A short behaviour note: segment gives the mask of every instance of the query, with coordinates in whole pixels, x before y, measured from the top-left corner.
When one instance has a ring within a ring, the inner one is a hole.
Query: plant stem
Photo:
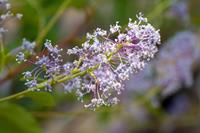
[[[35,87],[29,88],[28,89],[18,93],[14,94],[10,96],[5,97],[0,99],[0,102],[2,102],[12,99],[20,97],[24,96],[23,95],[35,90],[44,88],[45,87],[47,83],[52,84],[53,84],[53,81],[51,80],[47,80],[39,84]],[[56,83],[59,83],[70,80],[77,77],[82,76],[83,76],[88,73],[92,71],[93,71],[99,67],[99,65],[95,65],[94,67],[88,68],[87,70],[80,72],[79,72],[70,76],[69,75],[62,77],[64,78],[59,78],[61,77],[60,75],[54,78],[54,83],[56,80]]]
[[[25,94],[31,91],[32,90],[29,89],[25,90],[21,92],[8,96],[0,99],[0,102],[6,101],[14,98],[21,97]]]
[[[64,0],[60,7],[59,8],[56,13],[52,18],[50,21],[39,34],[36,40],[36,44],[38,44],[38,45],[42,42],[44,38],[54,25],[57,21],[61,15],[62,15],[66,8],[69,4],[71,0]]]

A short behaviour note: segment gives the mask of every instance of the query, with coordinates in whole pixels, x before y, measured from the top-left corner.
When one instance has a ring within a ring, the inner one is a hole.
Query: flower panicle
[[[66,92],[75,91],[77,96],[79,100],[83,102],[84,97],[88,95],[91,97],[90,101],[85,103],[86,108],[94,109],[101,106],[110,106],[118,103],[119,101],[118,97],[124,89],[123,81],[129,79],[130,74],[136,73],[143,69],[149,60],[154,57],[155,53],[158,51],[157,44],[160,44],[160,37],[159,30],[156,30],[146,19],[141,12],[136,16],[137,20],[133,22],[130,18],[126,28],[122,30],[122,28],[117,21],[115,25],[111,25],[108,31],[98,28],[92,33],[87,33],[86,37],[86,41],[82,45],[82,47],[75,47],[71,49],[68,49],[67,54],[77,56],[77,59],[72,62],[63,63],[62,57],[60,53],[62,50],[57,47],[52,45],[50,41],[47,40],[44,44],[49,53],[48,55],[44,55],[41,57],[37,57],[36,63],[34,63],[37,67],[30,72],[25,72],[23,77],[27,80],[26,84],[28,87],[37,86],[38,79],[39,75],[43,76],[42,78],[46,80],[51,81],[57,76],[72,76],[78,72],[87,71],[87,73],[81,76],[77,76],[67,81],[62,82],[61,84]],[[18,61],[27,61],[21,52],[18,56]],[[47,87],[52,89],[50,82]],[[96,68],[90,70],[91,68]]]

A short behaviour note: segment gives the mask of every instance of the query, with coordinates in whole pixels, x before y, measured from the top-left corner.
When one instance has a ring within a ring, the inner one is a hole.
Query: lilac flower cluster
[[[28,88],[32,88],[37,86],[40,79],[45,80],[52,79],[60,74],[61,74],[61,70],[63,70],[62,61],[60,53],[63,50],[56,46],[52,46],[51,41],[47,40],[44,44],[46,49],[48,50],[48,55],[42,55],[41,57],[37,56],[36,57],[36,61],[33,61],[35,62],[26,59],[24,53],[20,52],[17,56],[17,59],[15,59],[19,62],[23,62],[22,61],[26,62],[26,61],[36,66],[32,71],[27,71],[23,73],[24,77],[25,80],[26,78],[26,82],[25,84]],[[33,53],[33,49],[35,45],[34,41],[33,43],[32,43],[26,40],[24,40],[23,43],[22,48],[29,52]],[[47,82],[45,90],[46,89],[48,91],[52,91],[51,88],[52,88],[50,83],[49,85]]]
[[[92,94],[92,98],[90,103],[85,105],[85,107],[92,108],[98,107],[104,105],[109,106],[118,103],[117,95],[121,94],[124,89],[123,81],[129,79],[129,75],[142,69],[143,69],[146,63],[149,59],[153,57],[157,50],[156,44],[160,44],[160,38],[159,31],[154,29],[147,21],[147,19],[142,16],[142,14],[137,15],[138,21],[132,22],[131,18],[124,32],[118,22],[114,25],[111,25],[109,31],[101,30],[103,29],[98,28],[91,34],[87,33],[87,40],[83,43],[81,48],[76,47],[72,49],[68,50],[68,54],[73,54],[77,55],[79,60],[76,60],[72,63],[82,71],[92,67],[98,66],[98,68],[92,72],[90,72],[82,78],[81,88],[79,88],[77,94],[81,97],[88,93]]]
[[[158,76],[156,81],[158,85],[164,87],[163,92],[164,95],[168,95],[171,93],[176,92],[176,90],[181,88],[183,86],[189,87],[192,86],[193,82],[193,77],[192,70],[193,64],[195,60],[199,59],[199,52],[200,50],[197,36],[193,33],[189,31],[187,31],[183,32],[177,33],[177,35],[168,41],[167,44],[159,54],[159,57],[158,62],[155,63],[156,69],[157,67],[157,72]]]
[[[128,92],[135,90],[133,91],[141,92],[143,93],[149,89],[154,87],[157,86],[162,88],[162,94],[163,96],[167,96],[175,92],[183,86],[188,87],[188,88],[192,86],[193,82],[193,78],[192,69],[194,63],[198,61],[199,61],[200,55],[200,44],[198,43],[198,39],[196,34],[190,31],[183,31],[178,33],[163,45],[163,46],[159,51],[159,53],[157,57],[152,61],[150,65],[143,70],[143,71],[131,78],[132,79],[126,82],[126,88],[130,91]]]
[[[27,61],[26,56],[27,55],[33,55],[34,53],[34,51],[36,44],[35,42],[31,42],[27,40],[24,38],[21,46],[19,50],[21,51],[17,54],[16,59],[16,61],[19,63],[26,61]],[[16,50],[18,50],[17,48]]]
[[[135,73],[143,69],[146,63],[154,56],[157,51],[157,44],[160,44],[160,37],[159,30],[156,30],[152,25],[148,23],[147,18],[144,18],[141,12],[137,17],[138,20],[133,22],[130,18],[127,27],[123,30],[117,21],[115,25],[111,25],[109,31],[98,28],[91,34],[87,32],[86,41],[82,45],[82,47],[75,47],[68,50],[67,55],[76,55],[78,59],[72,62],[68,62],[62,65],[62,61],[60,53],[63,49],[59,49],[57,46],[53,47],[50,41],[46,41],[44,44],[49,53],[47,56],[37,57],[37,61],[32,64],[37,66],[34,70],[30,72],[28,71],[24,73],[24,77],[27,81],[26,84],[29,88],[33,87],[37,87],[38,78],[41,73],[43,76],[42,78],[48,79],[49,82],[55,79],[59,76],[62,77],[63,76],[74,77],[70,79],[72,80],[67,80],[61,83],[64,89],[68,92],[74,91],[77,95],[79,100],[83,101],[84,97],[89,94],[91,98],[89,103],[85,103],[85,107],[93,109],[100,106],[109,106],[119,103],[118,96],[124,89],[123,81],[129,79],[130,74]],[[24,57],[23,53],[19,53],[17,57],[17,61],[27,61]],[[85,72],[84,74],[75,76],[73,76],[81,72]],[[48,88],[52,88],[51,83],[47,84]]]

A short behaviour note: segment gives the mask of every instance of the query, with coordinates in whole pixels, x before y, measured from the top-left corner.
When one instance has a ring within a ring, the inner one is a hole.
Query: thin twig
[[[38,36],[36,40],[36,44],[39,45],[40,45],[43,40],[47,34],[52,28],[63,13],[64,12],[66,8],[69,4],[71,0],[64,0],[62,4],[61,2],[61,5],[56,13],[50,21],[38,35]]]

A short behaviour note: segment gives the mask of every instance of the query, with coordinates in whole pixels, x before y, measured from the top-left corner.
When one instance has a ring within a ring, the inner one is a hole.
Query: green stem
[[[44,88],[48,82],[48,84],[53,84],[53,82],[56,81],[56,83],[59,83],[67,81],[80,76],[83,76],[88,73],[92,71],[93,71],[99,67],[99,65],[97,65],[95,66],[87,69],[87,70],[80,72],[77,73],[70,76],[69,75],[65,76],[62,79],[61,77],[63,76],[56,76],[54,79],[54,81],[52,80],[47,80],[39,84],[35,87],[31,88],[28,88],[28,89],[18,93],[14,94],[10,96],[5,97],[0,99],[0,102],[2,102],[12,99],[20,97],[24,96],[23,95],[35,90]]]
[[[14,98],[21,97],[25,94],[31,91],[32,90],[28,89],[27,90],[14,94],[0,99],[0,102],[6,101]]]
[[[118,46],[116,50],[108,55],[107,57],[109,62],[110,61],[113,55],[117,53],[123,46],[122,44],[118,44]]]
[[[66,8],[69,4],[71,0],[64,0],[60,7],[59,8],[56,13],[50,21],[44,28],[40,33],[37,38],[36,40],[36,44],[38,44],[39,45],[43,40],[47,34],[51,29],[57,21],[61,15],[62,15]]]

